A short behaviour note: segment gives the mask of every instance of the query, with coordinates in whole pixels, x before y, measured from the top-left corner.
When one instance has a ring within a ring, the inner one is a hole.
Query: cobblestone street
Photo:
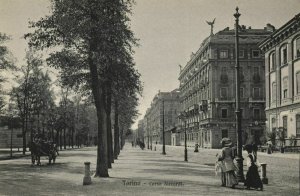
[[[215,176],[214,167],[215,155],[219,150],[204,149],[200,149],[198,153],[194,153],[192,148],[188,148],[189,162],[183,162],[183,147],[166,147],[167,156],[160,155],[160,146],[157,146],[157,151],[143,150],[126,145],[119,158],[113,165],[113,169],[109,170],[110,178],[92,178],[92,185],[87,186],[83,186],[82,182],[84,174],[84,166],[83,162],[90,161],[92,173],[95,169],[96,159],[96,147],[88,147],[80,149],[61,151],[59,156],[55,165],[47,165],[48,160],[42,159],[42,166],[31,166],[30,158],[26,157],[10,160],[0,161],[0,170],[1,174],[0,181],[0,195],[299,195],[299,154],[288,154],[282,155],[277,153],[270,155],[259,153],[259,160],[268,164],[267,173],[269,180],[269,184],[264,186],[264,192],[253,190],[245,190],[243,186],[239,185],[236,189],[232,189],[221,187],[219,177]]]

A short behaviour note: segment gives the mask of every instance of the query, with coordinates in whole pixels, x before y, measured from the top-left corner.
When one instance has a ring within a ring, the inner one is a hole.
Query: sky
[[[136,0],[131,17],[131,27],[139,41],[140,46],[135,49],[134,59],[136,63],[136,67],[141,74],[141,79],[144,85],[144,90],[143,95],[140,101],[139,110],[140,115],[138,120],[143,118],[147,108],[150,106],[152,100],[159,90],[164,92],[173,90],[179,87],[178,77],[179,75],[179,64],[185,66],[189,59],[192,52],[196,52],[202,42],[210,33],[210,27],[205,21],[212,21],[215,17],[214,33],[215,33],[227,27],[233,28],[235,9],[237,5],[241,14],[240,19],[240,24],[257,28],[264,28],[268,22],[278,28],[300,12],[300,0],[192,0]],[[12,40],[7,44],[16,60],[16,64],[20,65],[24,64],[25,51],[27,47],[26,41],[22,37],[25,33],[29,32],[28,25],[28,20],[36,20],[49,13],[49,0],[0,0],[0,32],[11,35]],[[133,127],[137,128],[137,122]]]

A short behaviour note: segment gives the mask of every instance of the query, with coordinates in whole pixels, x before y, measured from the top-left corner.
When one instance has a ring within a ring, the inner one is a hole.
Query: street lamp
[[[236,123],[237,143],[237,158],[236,158],[238,170],[237,173],[237,177],[238,181],[242,182],[244,181],[243,166],[242,147],[242,141],[241,124],[240,105],[240,89],[239,70],[239,35],[238,31],[239,23],[239,18],[241,14],[238,12],[239,8],[237,6],[236,11],[235,15],[234,13],[235,21],[235,56],[236,64],[235,69],[236,69],[235,73],[236,83],[236,112],[235,110],[236,116]]]
[[[163,114],[162,119],[163,117],[162,122],[162,130],[163,134],[162,132],[163,138],[163,143],[162,154],[165,155],[166,155],[165,148],[165,139],[164,124],[164,99],[162,99],[162,110]]]
[[[184,112],[182,112],[179,116],[180,119],[184,120],[184,136],[185,134],[184,141],[185,148],[184,151],[184,161],[188,162],[186,161],[188,161],[187,148],[187,141],[186,126],[186,120],[187,114]]]

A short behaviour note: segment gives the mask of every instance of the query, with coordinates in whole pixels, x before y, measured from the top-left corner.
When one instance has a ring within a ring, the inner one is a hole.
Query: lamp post
[[[187,140],[186,127],[186,118],[184,122],[185,122],[185,133],[184,131],[185,135],[185,141],[184,139],[185,144],[184,157],[184,161],[188,162],[186,161],[188,161],[187,155],[188,157],[187,152]]]
[[[184,143],[185,147],[184,152],[184,161],[188,162],[186,161],[188,161],[187,148],[187,142],[186,127],[186,113],[184,112],[182,112],[179,116],[180,119],[184,120],[184,137],[185,135],[184,139]]]
[[[165,155],[166,155],[165,148],[165,138],[164,123],[164,99],[162,99],[162,114],[163,112],[162,117],[162,131],[163,141],[162,154]]]
[[[243,166],[242,147],[242,140],[241,125],[240,106],[240,89],[239,70],[239,34],[238,30],[239,24],[239,18],[241,14],[239,12],[238,13],[239,9],[237,6],[236,11],[235,15],[234,13],[235,21],[235,56],[236,64],[235,69],[236,69],[235,73],[236,83],[236,112],[235,110],[236,116],[236,123],[237,143],[237,157],[236,159],[238,168],[237,175],[238,181],[242,182],[244,181]]]

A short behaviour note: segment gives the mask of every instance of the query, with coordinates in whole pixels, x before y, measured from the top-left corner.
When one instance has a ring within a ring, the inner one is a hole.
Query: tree
[[[3,44],[11,39],[11,38],[5,34],[4,34],[0,32],[0,69],[3,70],[14,69],[16,68],[14,64],[13,63],[12,56],[7,47]]]
[[[16,70],[16,68],[13,62],[13,60],[12,56],[7,47],[6,45],[5,47],[5,43],[11,39],[10,37],[5,34],[1,33],[0,34],[0,69],[1,71],[6,70]],[[3,113],[3,109],[5,105],[5,103],[4,99],[2,95],[4,93],[2,87],[3,82],[5,82],[5,78],[2,76],[0,76],[0,112]]]
[[[92,93],[97,113],[98,123],[98,140],[96,176],[104,177],[108,177],[107,158],[107,135],[105,89],[104,83],[107,78],[105,74],[115,53],[119,46],[122,51],[128,55],[132,53],[132,45],[135,45],[136,41],[129,27],[129,19],[128,15],[131,11],[132,0],[113,1],[109,0],[89,0],[85,1],[73,0],[52,0],[52,15],[43,18],[36,22],[31,22],[31,27],[36,29],[34,33],[30,33],[24,36],[29,39],[29,45],[37,48],[42,49],[54,46],[61,46],[62,50],[51,54],[48,61],[50,65],[61,69],[62,77],[69,85],[76,86],[81,86],[85,90]]]
[[[35,57],[32,52],[28,52],[26,56],[27,64],[21,67],[21,76],[16,79],[19,85],[13,88],[10,94],[11,101],[15,102],[18,109],[19,117],[21,118],[22,122],[23,148],[23,154],[25,154],[26,148],[26,135],[28,128],[28,123],[30,121],[31,141],[36,129],[40,134],[42,128],[44,134],[45,124],[46,124],[50,108],[54,107],[53,93],[51,89],[51,80],[47,72],[43,73],[42,67],[43,63],[40,57]]]

